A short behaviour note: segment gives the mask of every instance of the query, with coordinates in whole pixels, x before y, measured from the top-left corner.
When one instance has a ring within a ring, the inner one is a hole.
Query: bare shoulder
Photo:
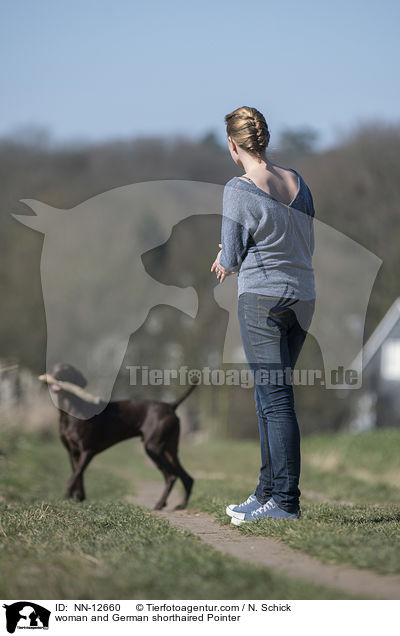
[[[276,164],[274,165],[276,171],[288,185],[289,187],[291,186],[296,187],[298,182],[298,174],[294,169],[286,168],[283,167]]]

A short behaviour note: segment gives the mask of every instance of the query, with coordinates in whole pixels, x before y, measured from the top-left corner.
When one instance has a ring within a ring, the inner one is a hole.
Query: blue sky
[[[399,121],[400,83],[398,79],[400,3],[393,0],[371,1],[258,1],[244,2],[219,0],[151,2],[119,0],[70,0],[64,3],[45,0],[3,0],[0,9],[2,35],[0,47],[1,69],[0,136],[31,124],[48,128],[55,140],[91,140],[142,135],[184,134],[194,139],[211,130],[225,140],[224,115],[242,105],[254,106],[263,112],[270,126],[272,147],[283,128],[314,127],[320,134],[321,146],[334,144],[338,137],[358,122],[374,119]]]

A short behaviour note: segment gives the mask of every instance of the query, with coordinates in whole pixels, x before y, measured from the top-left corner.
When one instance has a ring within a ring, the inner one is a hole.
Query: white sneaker
[[[255,521],[259,519],[266,518],[293,519],[299,519],[301,515],[300,507],[295,513],[290,513],[284,510],[277,505],[272,497],[269,501],[255,509],[251,512],[240,515],[236,514],[232,515],[231,523],[235,525]]]
[[[231,517],[235,517],[239,519],[244,519],[246,513],[250,513],[255,510],[259,508],[261,505],[257,500],[254,493],[249,496],[247,500],[238,505],[232,504],[227,506],[226,510],[226,514]]]

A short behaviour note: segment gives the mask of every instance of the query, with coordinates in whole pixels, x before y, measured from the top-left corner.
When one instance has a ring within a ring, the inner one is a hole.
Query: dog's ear
[[[74,380],[71,381],[82,388],[84,388],[87,384],[87,380],[83,375],[83,374],[76,369],[74,369]]]
[[[53,366],[50,374],[55,378],[62,381],[66,381],[81,387],[82,389],[87,385],[87,381],[83,374],[70,364],[64,363],[58,363]]]

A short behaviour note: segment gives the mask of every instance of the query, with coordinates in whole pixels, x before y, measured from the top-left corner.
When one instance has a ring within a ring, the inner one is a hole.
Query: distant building
[[[356,431],[366,430],[377,427],[391,427],[400,426],[400,296],[393,304],[365,344],[355,360],[355,368],[362,368],[362,388],[354,391],[351,397],[351,412],[349,424],[350,429]]]

